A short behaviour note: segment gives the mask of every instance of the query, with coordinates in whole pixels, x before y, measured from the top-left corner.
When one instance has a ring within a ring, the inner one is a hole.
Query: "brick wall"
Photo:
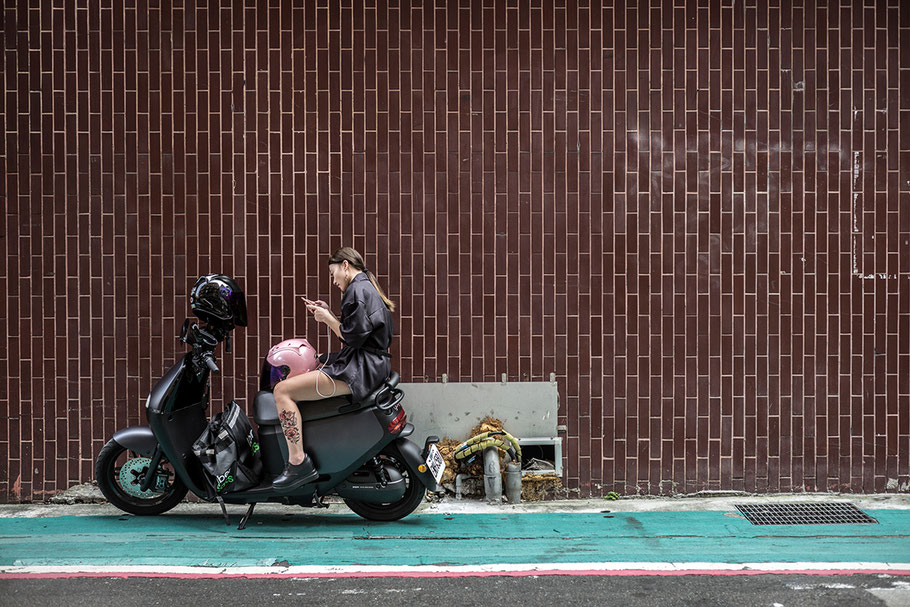
[[[116,428],[143,422],[142,403],[152,383],[181,352],[174,336],[187,311],[187,290],[199,273],[222,271],[236,276],[248,294],[252,325],[236,333],[235,354],[222,357],[224,376],[214,386],[215,399],[250,396],[262,354],[281,337],[322,334],[294,295],[332,296],[324,260],[335,247],[348,243],[363,251],[399,307],[395,364],[407,381],[529,379],[558,378],[566,437],[566,484],[583,494],[690,492],[711,487],[754,491],[907,489],[910,482],[910,9],[899,0],[872,3],[658,2],[645,3],[455,2],[222,2],[5,0],[3,15],[0,314],[0,501],[36,500],[92,477],[92,459]]]

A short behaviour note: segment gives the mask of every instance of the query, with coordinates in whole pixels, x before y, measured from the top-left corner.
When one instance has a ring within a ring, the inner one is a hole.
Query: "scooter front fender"
[[[148,425],[124,428],[113,435],[113,439],[122,446],[128,449],[146,457],[151,457],[159,443]]]
[[[437,492],[437,484],[433,475],[426,466],[420,447],[416,444],[406,438],[398,438],[394,444],[408,465],[410,469],[426,488],[431,491]],[[421,466],[423,467],[423,472],[419,471]]]

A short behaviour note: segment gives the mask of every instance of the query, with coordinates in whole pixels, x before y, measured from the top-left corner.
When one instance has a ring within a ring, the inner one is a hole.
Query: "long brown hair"
[[[336,264],[340,264],[346,261],[353,267],[358,270],[366,273],[368,278],[389,310],[394,312],[395,308],[395,304],[386,295],[380,286],[374,273],[367,269],[363,257],[354,249],[350,247],[341,247],[332,254],[328,261],[329,265]]]

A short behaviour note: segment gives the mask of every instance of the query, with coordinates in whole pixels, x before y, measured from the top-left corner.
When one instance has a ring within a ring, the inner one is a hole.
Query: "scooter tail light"
[[[396,416],[388,425],[388,429],[389,433],[393,434],[397,434],[403,429],[407,422],[407,416],[405,411],[402,407],[399,412]]]

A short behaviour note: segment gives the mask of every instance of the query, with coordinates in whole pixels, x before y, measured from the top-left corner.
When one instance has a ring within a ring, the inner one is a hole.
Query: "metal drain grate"
[[[750,504],[737,504],[736,508],[743,514],[748,521],[755,525],[792,525],[835,524],[878,524],[877,520],[869,516],[849,502],[813,503]]]

